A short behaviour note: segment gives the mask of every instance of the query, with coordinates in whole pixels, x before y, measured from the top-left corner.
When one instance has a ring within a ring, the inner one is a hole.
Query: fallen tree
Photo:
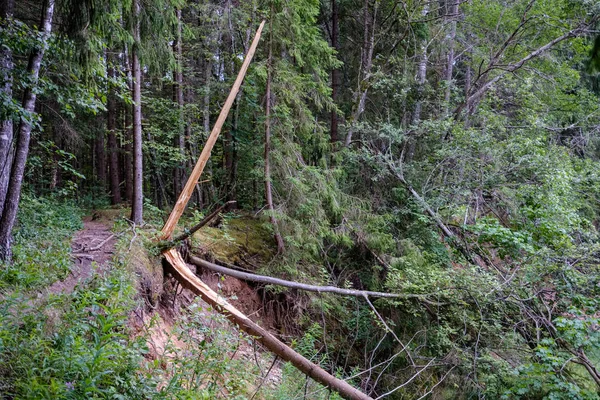
[[[335,377],[316,364],[310,361],[279,340],[274,336],[251,320],[211,289],[190,270],[176,249],[170,249],[162,253],[172,268],[172,273],[183,287],[188,288],[245,332],[252,336],[266,348],[284,360],[289,362],[302,372],[316,381],[334,390],[346,399],[357,400],[372,400],[372,398],[361,392],[345,381]]]
[[[254,274],[236,270],[209,262],[194,256],[190,255],[189,262],[197,266],[219,273],[237,278],[243,280],[267,284],[271,284],[290,288],[320,293],[331,293],[349,296],[360,297],[404,298],[415,298],[424,300],[427,295],[413,294],[403,294],[368,291],[353,289],[341,288],[333,286],[321,286],[302,283],[261,275]]]
[[[177,249],[173,248],[167,249],[163,249],[163,255],[172,268],[172,273],[182,286],[187,288],[198,295],[218,312],[225,315],[232,322],[245,332],[254,337],[268,349],[284,360],[289,362],[308,376],[337,392],[346,399],[367,400],[372,398],[361,392],[346,382],[331,375],[318,365],[311,362],[255,323],[212,290],[189,269]],[[260,25],[232,88],[198,160],[161,232],[160,238],[165,241],[169,240],[185,208],[209,158],[213,147],[218,137],[235,98],[239,91],[246,72],[257,47],[265,21]],[[175,239],[175,243],[188,237],[191,231],[197,230],[220,212],[219,208],[199,224]]]

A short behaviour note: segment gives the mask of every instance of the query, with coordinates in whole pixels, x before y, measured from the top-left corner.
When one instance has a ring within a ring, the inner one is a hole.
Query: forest
[[[0,399],[600,399],[600,1],[591,0],[0,0]]]

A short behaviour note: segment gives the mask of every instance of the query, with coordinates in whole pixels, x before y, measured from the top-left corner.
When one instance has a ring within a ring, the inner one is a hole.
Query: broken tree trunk
[[[336,391],[344,398],[362,400],[372,399],[346,382],[335,377],[293,350],[251,320],[222,298],[199,279],[187,266],[179,253],[176,249],[172,248],[163,252],[163,254],[172,267],[172,271],[182,286],[186,287],[195,293],[247,333],[254,337],[268,349],[276,354],[282,359],[291,363],[302,372],[322,384]],[[240,87],[250,62],[255,51],[265,22],[263,21],[259,27],[236,80],[194,169],[162,230],[162,240],[169,240],[193,192],[195,186],[208,160],[209,156]]]
[[[162,230],[162,235],[161,239],[168,240],[172,234],[189,200],[209,158],[213,147],[218,137],[232,105],[239,91],[249,65],[256,50],[265,23],[263,20],[257,31],[254,39],[231,90],[209,137],[193,170],[170,215]]]
[[[182,286],[188,288],[221,313],[241,329],[256,339],[268,349],[284,360],[292,364],[301,371],[316,381],[334,390],[346,399],[366,400],[371,398],[346,382],[330,374],[319,366],[313,363],[298,353],[251,320],[215,292],[203,282],[189,269],[176,249],[171,249],[162,253],[173,268],[173,272]]]

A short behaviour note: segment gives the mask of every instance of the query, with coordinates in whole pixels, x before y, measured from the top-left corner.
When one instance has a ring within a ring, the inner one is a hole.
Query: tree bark
[[[121,197],[119,181],[119,155],[117,143],[116,129],[117,105],[114,90],[111,83],[109,83],[107,107],[108,149],[109,147],[109,168],[110,190],[111,203],[114,205],[121,203]],[[115,79],[115,74],[114,67],[111,63],[111,59],[109,56],[108,61],[108,75],[111,79]]]
[[[368,90],[368,81],[371,77],[372,61],[375,43],[375,28],[379,1],[375,1],[373,8],[373,14],[372,18],[370,17],[369,6],[369,0],[365,0],[364,5],[364,28],[362,53],[356,92],[354,94],[354,108],[349,123],[344,145],[347,147],[351,144],[355,126],[365,109],[366,101]]]
[[[209,136],[211,131],[210,126],[210,94],[211,96],[210,88],[212,69],[212,64],[210,60],[205,60],[205,73],[203,105],[203,122],[204,132]],[[213,182],[209,182],[206,186],[208,194],[206,197],[208,197],[207,202],[215,201],[216,197],[215,188]],[[209,160],[207,163],[207,170],[211,177],[213,176],[212,162]]]
[[[123,165],[123,180],[125,184],[124,192],[126,201],[130,204],[132,204],[133,198],[133,150],[132,142],[133,138],[132,119],[132,107],[123,106],[123,125],[124,150]],[[132,77],[132,66],[129,54],[129,48],[126,43],[124,47],[124,55],[123,62],[126,73],[128,89],[131,93],[133,92]]]
[[[426,81],[428,57],[428,44],[426,39],[423,39],[420,44],[420,48],[419,59],[417,67],[416,84],[417,82],[417,92],[415,108],[413,113],[412,124],[414,125],[420,123],[421,118],[423,94]],[[425,2],[421,14],[424,20],[426,20],[429,10],[429,6],[427,2]]]
[[[272,277],[244,272],[221,266],[190,255],[189,262],[194,265],[222,274],[234,277],[238,279],[265,284],[274,285],[295,289],[319,293],[331,293],[348,296],[357,297],[401,298],[415,298],[420,299],[427,296],[416,294],[404,294],[377,292],[342,288],[331,286],[323,286],[306,284],[298,282],[290,281]]]
[[[282,253],[285,249],[283,239],[278,229],[277,221],[274,214],[270,165],[271,128],[271,117],[270,119],[272,101],[271,90],[273,62],[272,52],[273,32],[273,25],[272,20],[274,16],[274,3],[271,1],[271,7],[269,39],[267,66],[266,96],[265,103],[265,136],[264,155],[265,193],[267,205],[270,213],[269,218],[274,230],[274,235],[277,245],[277,249],[278,253]]]
[[[141,103],[141,72],[138,47],[140,42],[140,25],[139,21],[140,11],[140,0],[133,0],[133,13],[135,20],[133,34],[135,43],[132,49],[132,66],[133,72],[132,93],[133,107],[132,105],[133,123],[133,192],[131,210],[131,219],[134,223],[140,225],[143,221],[143,166],[142,143],[142,126]]]
[[[423,95],[426,81],[428,57],[428,44],[426,39],[422,39],[420,45],[420,52],[418,56],[419,58],[417,66],[416,83],[416,99],[412,117],[411,124],[414,126],[418,125],[421,120],[421,117],[423,105]],[[406,155],[406,162],[411,161],[414,157],[416,145],[416,139],[413,134],[413,137],[409,136],[408,139]],[[422,19],[426,21],[429,10],[429,5],[426,1],[421,12]]]
[[[176,57],[176,66],[174,74],[173,96],[178,108],[179,114],[179,132],[175,139],[175,145],[183,159],[185,153],[185,126],[183,109],[184,107],[183,84],[183,79],[182,32],[181,9],[176,9],[177,26],[176,39],[173,44],[173,51]],[[182,160],[180,164],[174,168],[173,175],[173,188],[175,197],[180,192],[183,186],[185,161]]]
[[[234,324],[257,340],[268,349],[293,365],[299,370],[316,381],[336,391],[345,399],[360,400],[372,400],[372,398],[361,392],[346,382],[331,375],[318,365],[311,362],[255,323],[227,302],[223,297],[218,295],[196,276],[192,272],[174,248],[162,253],[172,267],[171,271],[181,284],[199,296],[216,310],[227,317]]]
[[[99,123],[100,127],[96,134],[94,146],[95,147],[96,161],[95,165],[96,169],[96,176],[98,184],[101,189],[101,193],[104,194],[106,189],[106,171],[107,165],[106,161],[105,140],[105,132],[103,123]],[[101,118],[100,114],[98,117]]]
[[[11,165],[14,154],[13,137],[13,126],[12,115],[1,115],[0,128],[0,210],[2,210],[7,193],[9,181]],[[11,49],[6,46],[0,46],[0,67],[4,72],[3,80],[4,84],[0,89],[4,94],[7,99],[12,98],[12,84],[13,80],[12,73],[14,67],[12,53]],[[0,18],[4,21],[12,19],[14,11],[14,0],[4,0],[0,2]]]
[[[11,247],[12,231],[17,213],[26,161],[28,155],[32,126],[21,118],[18,129],[15,154],[10,174],[7,193],[0,219],[0,260],[11,261]],[[40,26],[42,27],[39,47],[33,50],[29,58],[27,71],[31,85],[24,90],[22,106],[26,112],[31,113],[35,112],[36,96],[35,87],[38,83],[41,64],[52,28],[55,0],[47,0],[44,7]]]
[[[455,44],[458,14],[459,10],[459,0],[448,0],[452,2],[448,11],[451,19],[450,26],[450,30],[448,40],[448,47],[447,62],[445,74],[445,79],[446,83],[445,94],[444,117],[449,116],[449,108],[453,86],[453,69],[455,61]]]

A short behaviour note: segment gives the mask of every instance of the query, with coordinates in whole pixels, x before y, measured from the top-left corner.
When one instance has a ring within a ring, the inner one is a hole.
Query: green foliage
[[[204,303],[198,301],[191,304],[189,308],[181,316],[173,331],[173,335],[167,344],[164,355],[169,364],[168,368],[164,372],[164,378],[169,383],[161,389],[161,395],[166,398],[189,399],[209,399],[220,398],[243,399],[247,395],[247,391],[258,372],[258,367],[245,360],[233,358],[241,346],[250,345],[252,341],[243,334],[232,331],[225,318],[213,312],[210,308],[206,309]],[[243,370],[243,374],[238,373]]]
[[[183,313],[167,352],[153,361],[141,362],[146,349],[128,336],[125,319],[133,295],[128,278],[115,272],[90,282],[94,291],[53,298],[35,310],[27,293],[66,276],[70,268],[68,237],[79,225],[79,212],[68,197],[94,207],[108,204],[107,189],[99,183],[97,145],[106,136],[105,106],[113,88],[117,103],[117,139],[120,166],[128,162],[129,129],[128,60],[134,48],[141,55],[143,79],[145,221],[158,227],[176,197],[173,171],[188,175],[236,75],[259,20],[267,18],[266,31],[194,196],[189,225],[224,200],[236,200],[243,213],[227,215],[219,227],[204,228],[192,240],[221,260],[236,263],[247,253],[260,259],[260,272],[306,282],[399,293],[407,298],[373,300],[379,316],[364,303],[330,296],[298,296],[292,291],[268,287],[266,293],[293,303],[301,336],[294,341],[297,349],[345,378],[362,368],[370,371],[353,382],[379,395],[405,384],[417,370],[411,364],[434,363],[389,397],[416,398],[429,395],[436,398],[596,398],[597,384],[581,364],[584,355],[598,366],[598,206],[600,202],[598,78],[594,73],[600,40],[576,30],[598,20],[597,0],[481,1],[460,2],[456,16],[449,0],[423,14],[423,1],[337,1],[339,25],[338,52],[331,48],[332,2],[309,0],[230,2],[141,1],[141,15],[133,16],[132,1],[64,1],[38,86],[40,116],[24,112],[19,97],[31,84],[25,72],[27,55],[39,42],[39,34],[24,21],[34,21],[33,11],[18,10],[28,18],[3,21],[0,41],[14,53],[13,96],[0,91],[0,119],[24,120],[35,125],[26,178],[32,193],[54,195],[54,199],[24,195],[15,236],[15,263],[0,270],[0,285],[8,303],[0,317],[0,357],[10,363],[1,374],[13,397],[106,397],[209,398],[248,395],[258,372],[232,356],[247,339],[224,328],[221,320],[208,317],[197,303]],[[264,100],[269,46],[272,50],[271,174],[278,231],[283,235],[287,251],[273,255],[273,226],[264,212]],[[265,398],[326,397],[330,394],[286,365],[281,386],[263,389]],[[338,111],[339,138],[353,128],[353,144],[330,143],[330,111]],[[182,8],[183,58],[175,61],[172,47],[176,32],[175,8]],[[172,100],[177,69],[183,70],[184,109]],[[330,76],[337,67],[341,81],[333,104]],[[568,32],[578,33],[536,55],[537,50]],[[371,70],[364,76],[372,33],[374,45]],[[141,23],[141,41],[133,43],[134,23]],[[424,86],[416,79],[427,55]],[[177,138],[185,132],[185,152],[180,151]],[[432,212],[454,233],[445,234]],[[107,65],[115,67],[116,77],[108,77]],[[235,374],[243,368],[251,377]]]
[[[14,264],[2,268],[3,301],[0,317],[0,385],[4,394],[17,398],[30,399],[51,398],[55,399],[96,398],[147,398],[153,393],[156,383],[139,374],[139,362],[145,350],[142,338],[134,340],[129,333],[129,314],[133,306],[134,288],[128,275],[121,269],[114,269],[106,276],[97,275],[71,293],[53,294],[37,297],[31,295],[30,289],[38,289],[66,276],[72,264],[69,254],[69,242],[72,232],[81,227],[80,210],[70,203],[62,200],[26,196],[21,203],[18,229],[15,233]]]
[[[73,232],[81,227],[81,212],[71,201],[60,198],[40,198],[25,194],[20,203],[18,218],[18,225],[15,230],[13,247],[14,257],[13,263],[0,267],[0,287],[17,287],[25,289],[39,289],[58,279],[64,278],[70,270],[71,265],[70,250],[70,239]]]

